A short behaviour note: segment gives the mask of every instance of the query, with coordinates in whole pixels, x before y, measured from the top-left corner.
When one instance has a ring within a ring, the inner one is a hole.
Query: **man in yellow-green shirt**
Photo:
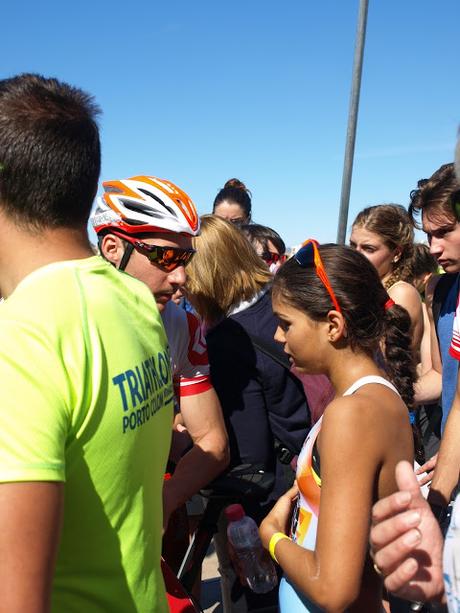
[[[32,74],[0,81],[0,292],[6,299],[0,307],[0,384],[2,401],[0,412],[0,611],[22,611],[109,612],[113,613],[167,611],[160,561],[162,526],[162,480],[169,448],[172,419],[172,390],[169,354],[164,330],[152,295],[144,285],[92,254],[85,228],[96,188],[100,164],[97,110],[91,98],[83,92],[55,80]]]

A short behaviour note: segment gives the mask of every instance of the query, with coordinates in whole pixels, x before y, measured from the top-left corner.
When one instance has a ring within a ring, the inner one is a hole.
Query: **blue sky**
[[[293,0],[282,3],[269,0],[195,0],[114,2],[81,0],[77,3],[27,0],[2,6],[2,77],[30,70],[57,77],[90,91],[104,110],[100,121],[103,147],[102,179],[114,179],[148,173],[174,181],[191,195],[201,213],[210,212],[217,191],[230,176],[243,180],[253,193],[253,220],[276,228],[290,246],[310,236],[326,242],[336,238],[358,0]],[[369,0],[368,24],[349,219],[349,227],[356,213],[364,206],[386,202],[406,203],[418,179],[429,176],[439,165],[452,159],[460,113],[458,30],[460,3],[456,0]]]

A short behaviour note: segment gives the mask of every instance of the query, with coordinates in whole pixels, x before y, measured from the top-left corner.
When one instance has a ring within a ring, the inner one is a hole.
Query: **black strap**
[[[291,376],[291,365],[287,356],[281,347],[274,341],[270,341],[246,331],[251,340],[253,346],[261,351],[287,370]],[[286,465],[290,464],[296,454],[293,452],[281,441],[272,433],[274,442],[275,451],[280,462]]]
[[[437,433],[440,431],[440,426],[442,419],[442,409],[440,405],[436,403],[432,403],[434,404],[426,405],[424,410],[427,412],[430,411],[430,414],[428,419],[428,423],[422,441],[425,448],[427,446],[431,436],[433,434],[439,439],[441,435]]]
[[[293,452],[280,441],[277,437],[273,435],[273,438],[275,451],[280,462],[287,465],[291,463],[294,458],[297,454]]]
[[[316,437],[312,449],[311,463],[314,471],[319,478],[321,478],[320,459],[320,455],[317,447],[317,443],[318,437]]]
[[[249,332],[247,332],[254,346],[265,354],[272,358],[272,359],[283,367],[290,371],[291,369],[291,365],[288,357],[281,347],[275,341],[271,342],[263,338],[253,334]]]
[[[127,243],[125,249],[122,259],[118,268],[119,270],[124,271],[127,265],[131,255],[134,249],[134,247],[131,243]]]

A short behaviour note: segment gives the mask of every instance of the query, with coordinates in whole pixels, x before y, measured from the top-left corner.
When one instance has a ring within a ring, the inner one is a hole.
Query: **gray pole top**
[[[344,244],[346,236],[353,164],[359,103],[362,69],[366,30],[368,7],[368,0],[360,0],[356,38],[351,91],[344,163],[339,218],[337,237],[337,243]]]

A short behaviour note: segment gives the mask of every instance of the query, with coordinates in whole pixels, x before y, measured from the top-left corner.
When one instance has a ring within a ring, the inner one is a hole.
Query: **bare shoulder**
[[[322,431],[337,437],[349,437],[363,440],[365,434],[379,438],[385,437],[384,431],[392,430],[394,425],[407,419],[407,408],[399,396],[392,390],[378,383],[372,383],[360,388],[354,395],[340,397],[331,402],[324,413]]]
[[[421,298],[417,290],[414,286],[406,282],[402,281],[393,285],[388,291],[388,293],[393,300],[398,304],[404,306],[407,304],[411,304],[416,305],[421,307]]]

